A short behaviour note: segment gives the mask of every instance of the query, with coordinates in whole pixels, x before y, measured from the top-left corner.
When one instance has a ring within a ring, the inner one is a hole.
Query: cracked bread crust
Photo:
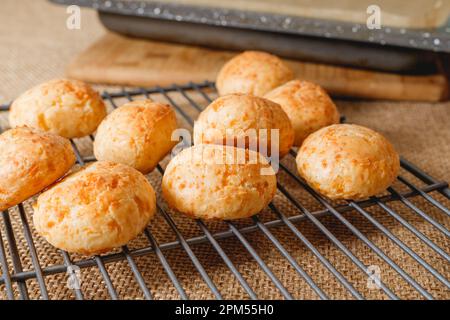
[[[220,95],[225,95],[233,93],[242,93],[251,94],[257,96],[262,96],[271,90],[293,79],[295,73],[281,59],[274,55],[265,52],[255,51],[246,51],[239,54],[226,63],[221,69],[217,77],[216,86]]]
[[[156,207],[155,191],[142,173],[128,166],[106,161],[100,161],[87,166],[65,178],[50,189],[40,195],[34,208],[34,224],[37,231],[51,244],[56,247],[67,251],[88,255],[99,254],[124,245],[141,233],[155,213]]]
[[[11,106],[9,116],[9,120],[11,127],[23,126],[24,125],[35,128],[54,133],[67,138],[77,138],[86,136],[93,133],[106,115],[106,108],[104,103],[99,94],[87,84],[81,81],[64,79],[54,79],[34,87],[25,92],[14,101]]]
[[[98,128],[94,144],[94,153],[97,159],[122,163],[131,166],[145,174],[153,170],[161,159],[172,149],[176,142],[171,140],[172,132],[177,129],[177,122],[175,113],[169,105],[148,100],[138,100],[126,104],[118,108],[108,115]]]
[[[169,206],[193,218],[224,220],[245,218],[256,214],[266,207],[273,198],[276,192],[276,178],[275,173],[265,158],[258,153],[250,150],[236,148],[231,146],[214,145],[202,144],[184,150],[175,157],[166,168],[162,183],[162,193]],[[237,159],[246,160],[237,163]],[[262,174],[261,168],[265,170],[265,174]]]
[[[312,188],[331,199],[364,199],[382,192],[393,183],[397,176],[400,168],[399,156],[390,142],[380,134],[370,129],[361,126],[348,124],[338,124],[323,128],[310,135],[303,143],[298,153],[296,160],[297,167],[300,174]]]
[[[292,124],[295,134],[294,146],[300,146],[306,137],[310,134],[322,128],[330,125],[339,123],[340,116],[336,106],[324,89],[318,85],[307,81],[293,80],[271,91],[263,97],[279,104],[286,113]]]
[[[272,140],[271,129],[278,129],[278,145],[280,158],[288,153],[294,141],[294,131],[288,117],[281,107],[276,103],[266,99],[245,94],[232,94],[220,97],[211,103],[206,109],[202,111],[194,125],[194,144],[230,144],[226,141],[234,141],[234,146],[238,146],[236,141],[243,141],[246,148],[257,150],[264,154],[267,149],[267,155],[271,155]],[[255,132],[254,137],[258,140],[252,148],[249,143],[252,139],[251,132]],[[260,142],[263,146],[263,149],[267,143],[266,150],[261,151],[259,147]],[[267,138],[263,133],[267,131]],[[261,129],[267,130],[261,133]]]
[[[0,211],[18,204],[44,189],[68,172],[75,162],[75,156],[69,141],[62,137],[36,129],[25,127],[17,127],[0,134]]]

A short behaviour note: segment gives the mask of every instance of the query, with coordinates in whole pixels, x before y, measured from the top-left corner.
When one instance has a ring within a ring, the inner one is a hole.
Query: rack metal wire
[[[206,223],[200,220],[194,221],[202,234],[187,237],[162,201],[157,202],[158,211],[173,233],[175,240],[159,243],[153,231],[148,228],[144,230],[146,245],[136,248],[123,246],[120,250],[91,258],[75,257],[61,250],[62,263],[43,266],[35,245],[36,237],[33,233],[23,204],[17,205],[19,220],[25,239],[25,245],[32,268],[23,269],[23,242],[18,243],[15,229],[11,220],[11,210],[2,212],[3,226],[0,230],[0,264],[1,270],[0,287],[6,299],[30,299],[30,282],[36,281],[40,298],[47,299],[53,288],[48,288],[48,277],[64,274],[75,267],[83,269],[96,268],[111,299],[121,298],[116,289],[111,271],[106,265],[119,261],[126,261],[144,299],[154,299],[158,293],[152,290],[136,259],[150,255],[155,256],[181,299],[188,299],[189,296],[174,269],[174,263],[167,258],[168,251],[176,249],[183,250],[215,299],[223,299],[223,293],[197,255],[195,247],[202,244],[209,244],[250,299],[260,298],[231,255],[223,248],[222,239],[234,239],[243,247],[284,299],[295,299],[293,292],[265,260],[249,238],[250,234],[259,233],[265,237],[309,288],[321,299],[332,299],[320,282],[298,262],[290,247],[300,244],[314,256],[319,263],[352,298],[366,299],[347,272],[344,272],[309,239],[297,224],[306,220],[323,235],[327,241],[339,251],[343,259],[349,259],[354,269],[350,273],[359,269],[369,280],[373,275],[372,271],[321,219],[326,216],[333,217],[386,264],[391,267],[404,282],[415,290],[420,298],[431,299],[435,298],[428,288],[419,282],[392,257],[366,236],[345,214],[350,211],[365,218],[367,224],[372,226],[409,256],[445,289],[450,294],[449,268],[450,264],[449,246],[450,232],[445,225],[450,217],[448,202],[450,195],[449,185],[430,176],[406,160],[401,158],[401,166],[411,178],[402,175],[398,177],[398,182],[402,187],[401,191],[391,186],[386,194],[361,201],[349,201],[338,203],[331,203],[306,184],[286,162],[280,164],[281,171],[289,178],[289,183],[278,183],[278,191],[298,213],[294,215],[287,215],[278,203],[272,202],[269,207],[274,219],[264,219],[261,214],[254,216],[247,225],[225,220],[226,230],[215,231]],[[139,98],[152,98],[155,94],[171,104],[188,127],[192,127],[195,117],[211,100],[215,93],[214,82],[205,82],[165,87],[123,89],[119,91],[105,91],[102,96],[112,108],[117,108],[120,100],[124,102]],[[381,222],[368,210],[374,207],[380,209],[412,233],[417,241],[428,247],[429,252],[438,255],[446,268],[439,270]],[[435,232],[443,236],[446,242],[439,244],[396,210],[392,204],[399,202],[434,228]],[[380,280],[378,286],[387,298],[399,299],[399,283],[385,283]],[[423,199],[445,216],[445,223],[427,213],[413,202],[417,198]],[[288,184],[307,192],[320,208],[311,208],[295,195]],[[78,141],[71,140],[78,164],[96,161],[92,155],[82,155]],[[275,228],[284,228],[293,235],[296,241],[286,245],[276,236]],[[80,300],[85,298],[86,293],[80,288],[73,288],[73,297]],[[155,171],[161,176],[165,171],[162,162]],[[202,98],[203,104],[193,98],[192,93]],[[292,149],[288,157],[295,157],[296,152]],[[4,104],[0,109],[6,111],[9,106]],[[180,99],[189,107],[181,106]],[[177,100],[170,94],[178,94]],[[90,143],[95,139],[91,134]]]

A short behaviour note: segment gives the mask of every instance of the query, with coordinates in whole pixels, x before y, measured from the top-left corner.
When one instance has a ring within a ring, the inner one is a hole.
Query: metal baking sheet
[[[383,27],[378,30],[369,30],[365,25],[358,23],[350,23],[317,19],[279,14],[264,14],[260,12],[244,11],[222,8],[207,8],[189,5],[159,2],[139,1],[130,0],[124,1],[102,0],[49,0],[55,3],[68,5],[73,4],[94,8],[100,11],[132,16],[149,17],[156,19],[185,22],[226,27],[274,32],[316,37],[354,41],[375,44],[444,52],[450,52],[450,26],[447,25],[437,29],[426,29],[422,30],[390,27]]]
[[[99,11],[99,19],[108,30],[133,37],[146,38],[154,40],[230,50],[242,51],[247,50],[257,50],[270,52],[284,58],[313,62],[390,72],[410,74],[436,74],[436,52],[402,48],[331,39],[327,39],[244,29],[229,28],[191,23],[132,16]]]

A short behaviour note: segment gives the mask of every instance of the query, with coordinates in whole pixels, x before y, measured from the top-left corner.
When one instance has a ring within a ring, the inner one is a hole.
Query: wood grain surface
[[[108,33],[78,56],[68,67],[66,71],[68,77],[96,83],[142,86],[163,85],[193,81],[215,80],[217,74],[223,64],[237,53],[235,52],[214,50],[197,47],[130,38],[112,33]],[[441,101],[447,98],[448,84],[446,77],[440,74],[424,76],[412,76],[353,69],[343,67],[288,60],[298,78],[315,82],[321,85],[334,96],[357,97],[367,99],[426,101]]]

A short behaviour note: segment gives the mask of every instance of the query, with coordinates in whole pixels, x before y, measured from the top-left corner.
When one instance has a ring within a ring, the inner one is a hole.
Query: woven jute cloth
[[[52,78],[64,76],[64,67],[73,57],[105,32],[93,11],[82,10],[81,30],[67,30],[66,25],[67,14],[64,7],[54,6],[42,0],[3,0],[0,14],[0,103],[6,103],[31,86]],[[380,102],[337,100],[338,106],[349,122],[365,125],[382,133],[391,141],[402,156],[440,181],[450,181],[450,103]],[[438,299],[450,299],[450,291],[422,266],[359,213],[355,211],[347,211],[341,215],[346,219],[422,287]],[[380,270],[381,281],[402,299],[419,299],[424,298],[404,278],[334,216],[328,215],[317,219],[365,265]],[[366,299],[388,299],[381,289],[371,285],[366,274],[353,262],[309,219],[294,223],[297,229]],[[351,299],[352,295],[294,233],[285,226],[270,228],[272,234],[328,297],[335,299]],[[320,298],[278,249],[261,231],[244,234],[245,238],[282,284],[296,299],[315,299]],[[232,236],[217,242],[260,299],[279,299],[283,296],[255,259],[236,237]],[[248,295],[211,244],[206,242],[191,245],[192,251],[225,299],[247,299]],[[444,277],[450,279],[450,267],[447,261],[428,246],[397,220],[377,206],[366,208],[370,215]],[[162,252],[190,299],[213,299],[213,294],[183,248],[177,246]],[[178,299],[179,293],[154,252],[133,259],[153,297],[157,299]],[[35,271],[18,208],[12,208],[0,218],[0,227],[10,274],[14,274],[12,254],[14,246],[7,238],[7,223],[11,222],[21,266],[24,271]],[[123,299],[143,299],[144,295],[127,261],[123,259],[117,262],[106,263],[106,268],[119,297]],[[387,204],[403,219],[448,254],[450,250],[450,239],[398,200]],[[65,264],[61,252],[50,245],[35,232],[32,222],[32,199],[25,202],[25,218],[29,223],[41,268]],[[106,299],[110,297],[99,269],[96,265],[81,269],[81,289],[86,299]],[[278,176],[279,182],[305,207],[312,212],[325,209],[298,184],[281,170]],[[51,299],[74,299],[75,295],[67,286],[68,274],[62,272],[45,276],[45,283]],[[176,240],[176,236],[162,215],[158,214],[148,227],[160,245]],[[410,202],[450,230],[450,218],[421,197],[411,197]],[[186,239],[204,234],[195,221],[168,210],[170,215]],[[288,217],[302,213],[279,192],[273,204]],[[25,281],[29,298],[41,299],[41,291],[35,276]],[[147,176],[158,193],[160,203],[165,208],[164,200],[160,196],[161,175],[156,171]],[[129,250],[149,247],[149,240],[143,234],[129,244]],[[198,115],[182,96],[172,95],[173,99],[194,118]],[[229,226],[222,222],[209,222],[205,224],[212,233],[229,230]],[[84,155],[93,154],[90,139],[81,139],[76,141]],[[266,209],[258,216],[263,222],[278,218],[272,210]],[[450,201],[437,192],[431,192],[431,196],[450,208]],[[0,127],[2,131],[8,128],[7,112],[0,114]],[[403,170],[401,174],[418,186],[424,186],[422,182]],[[287,156],[282,163],[295,172],[293,156]],[[207,103],[199,94],[191,93],[191,97],[204,107]],[[237,228],[254,224],[252,219],[236,222]],[[399,191],[411,191],[398,181],[393,187]],[[16,299],[20,297],[19,285],[14,281],[13,287]],[[6,299],[6,287],[0,284],[0,299]],[[73,261],[86,260],[84,256],[70,255]],[[180,117],[180,123],[189,128],[188,123]],[[164,97],[155,95],[154,99],[164,101]]]

